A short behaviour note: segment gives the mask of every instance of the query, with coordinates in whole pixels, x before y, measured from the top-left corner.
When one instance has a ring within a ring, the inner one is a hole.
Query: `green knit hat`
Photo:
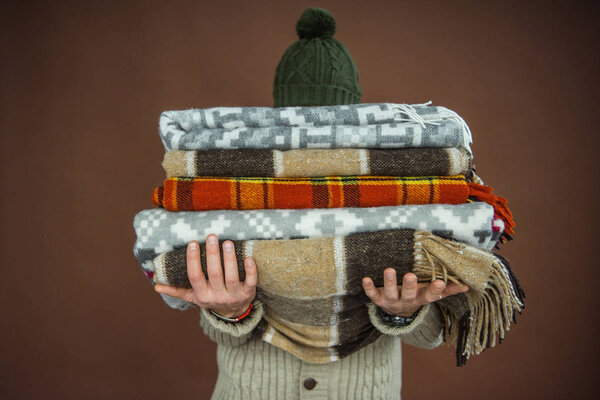
[[[358,83],[358,72],[355,64],[350,54],[344,45],[333,37],[336,29],[336,21],[329,11],[317,8],[309,8],[302,15],[297,23],[296,29],[299,39],[286,50],[276,70],[274,85],[274,107],[354,104],[359,103],[362,93]]]

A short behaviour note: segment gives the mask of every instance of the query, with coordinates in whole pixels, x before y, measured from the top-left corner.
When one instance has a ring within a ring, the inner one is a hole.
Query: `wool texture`
[[[168,177],[228,176],[235,177],[305,177],[367,175],[390,176],[440,176],[467,175],[471,169],[471,157],[465,149],[459,148],[408,148],[383,150],[371,149],[310,149],[285,151],[261,149],[232,150],[178,151],[166,152],[162,165]]]
[[[201,319],[201,323],[207,335],[220,344],[217,348],[217,361],[219,368],[219,375],[211,400],[230,400],[234,399],[257,400],[399,400],[402,380],[402,343],[398,336],[384,335],[370,345],[335,363],[321,364],[307,363],[285,351],[256,338],[250,338],[240,343],[237,339],[231,346],[228,341],[224,343],[206,319]],[[302,383],[308,377],[314,378],[318,384],[310,391],[303,389]]]
[[[258,271],[258,288],[256,298],[266,306],[266,311],[255,332],[262,339],[308,362],[325,363],[340,359],[373,342],[382,334],[371,324],[367,307],[368,297],[364,294],[361,283],[363,276],[371,277],[376,286],[383,286],[383,270],[390,267],[395,269],[399,279],[408,272],[414,272],[420,281],[442,279],[447,282],[463,282],[471,287],[468,292],[446,298],[438,302],[445,325],[445,341],[457,347],[457,363],[462,366],[470,356],[477,354],[504,338],[516,313],[523,308],[524,294],[512,272],[507,261],[489,252],[470,246],[438,237],[428,232],[403,229],[352,234],[345,236],[306,239],[234,241],[240,279],[245,280],[244,259],[251,256],[255,259]],[[186,249],[182,248],[159,255],[154,261],[154,282],[190,288],[186,267]],[[206,275],[205,247],[201,245],[202,267]]]
[[[467,202],[470,197],[487,202],[493,206],[497,214],[505,222],[507,234],[512,234],[514,223],[505,199],[493,195],[491,188],[479,184],[468,183],[465,176],[409,177],[361,176],[342,177],[282,178],[247,177],[219,177],[169,178],[164,181],[164,186],[155,189],[152,196],[153,203],[170,211],[193,211],[231,209],[247,210],[258,209],[292,209],[358,207],[372,207],[414,204],[462,204]]]
[[[464,177],[460,176],[444,177],[403,177],[349,176],[345,177],[284,178],[242,177],[219,177],[169,178],[164,181],[164,186],[155,189],[152,198],[154,204],[170,211],[194,211],[228,209],[250,210],[255,209],[292,209],[315,208],[368,207],[413,204],[461,204],[466,202],[469,196],[469,188]]]
[[[471,133],[463,119],[454,112],[443,107],[433,106],[429,103],[414,105],[382,103],[310,107],[288,107],[276,108],[254,107],[225,107],[162,112],[159,122],[159,131],[165,150],[258,149],[287,150],[309,148],[364,148],[463,147],[470,152]]]
[[[360,103],[362,92],[359,85],[357,68],[350,54],[344,45],[333,37],[336,26],[335,19],[328,11],[316,8],[309,8],[302,15],[297,24],[297,31],[299,39],[286,50],[277,67],[273,87],[274,103],[276,107],[289,106],[335,105]]]
[[[193,239],[202,243],[209,234],[216,234],[223,240],[279,239],[310,238],[333,236],[343,236],[355,233],[392,229],[410,228],[430,231],[437,235],[456,240],[487,250],[492,249],[500,238],[504,231],[504,222],[494,217],[493,207],[481,201],[459,205],[423,205],[364,208],[279,210],[253,210],[249,211],[227,210],[196,212],[170,212],[160,208],[140,211],[134,218],[134,227],[137,238],[134,248],[134,253],[147,275],[152,276],[153,270],[151,260],[159,254],[187,244]]]

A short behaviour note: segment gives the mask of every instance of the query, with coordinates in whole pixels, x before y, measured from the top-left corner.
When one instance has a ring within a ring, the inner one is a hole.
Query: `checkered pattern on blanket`
[[[209,234],[216,234],[223,240],[314,238],[330,236],[342,236],[354,233],[406,228],[425,230],[444,237],[460,241],[487,250],[492,249],[504,231],[504,222],[494,217],[494,207],[482,202],[475,202],[459,205],[422,205],[363,208],[277,210],[221,210],[198,212],[170,212],[160,208],[140,211],[134,218],[134,227],[137,239],[134,248],[134,254],[147,274],[153,274],[153,268],[150,261],[159,254],[184,245],[193,240],[203,242]]]
[[[226,107],[162,112],[159,123],[159,132],[166,150],[255,149],[273,149],[284,150],[308,148],[397,148],[420,147],[465,147],[470,153],[471,134],[465,122],[454,112],[445,108],[426,104],[415,105],[381,103],[317,107],[288,107],[284,108]]]

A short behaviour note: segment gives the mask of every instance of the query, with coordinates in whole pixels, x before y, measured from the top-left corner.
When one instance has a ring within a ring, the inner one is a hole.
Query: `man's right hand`
[[[155,290],[160,293],[185,300],[204,308],[212,310],[223,317],[234,318],[244,314],[255,297],[257,281],[257,270],[255,261],[250,257],[246,258],[244,263],[245,267],[246,278],[245,282],[240,282],[236,257],[233,244],[230,240],[223,243],[223,252],[224,268],[221,267],[220,253],[217,235],[209,235],[206,240],[207,280],[201,268],[200,255],[200,246],[194,241],[189,243],[187,249],[187,272],[192,289],[179,288],[167,285],[159,284],[155,285]]]

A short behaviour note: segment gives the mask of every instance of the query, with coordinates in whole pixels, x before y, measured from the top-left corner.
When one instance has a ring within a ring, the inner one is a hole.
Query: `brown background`
[[[427,351],[405,347],[404,395],[406,399],[512,398],[581,399],[598,396],[598,302],[597,284],[598,252],[598,133],[599,9],[591,3],[555,2],[339,1],[301,2],[201,1],[179,2],[130,1],[74,2],[4,2],[2,11],[1,98],[2,267],[0,375],[0,397],[10,399],[206,399],[216,378],[215,347],[199,330],[197,312],[172,312],[153,292],[132,255],[134,213],[151,206],[149,193],[164,178],[160,165],[163,149],[156,130],[161,110],[222,105],[272,105],[272,82],[276,65],[285,49],[295,40],[294,24],[305,7],[317,5],[330,9],[338,20],[337,38],[347,44],[358,66],[365,102],[385,101],[415,103],[430,100],[459,112],[473,130],[475,160],[480,176],[509,200],[518,223],[516,240],[503,247],[527,291],[527,308],[502,345],[472,359],[465,368],[456,368],[450,347]]]

